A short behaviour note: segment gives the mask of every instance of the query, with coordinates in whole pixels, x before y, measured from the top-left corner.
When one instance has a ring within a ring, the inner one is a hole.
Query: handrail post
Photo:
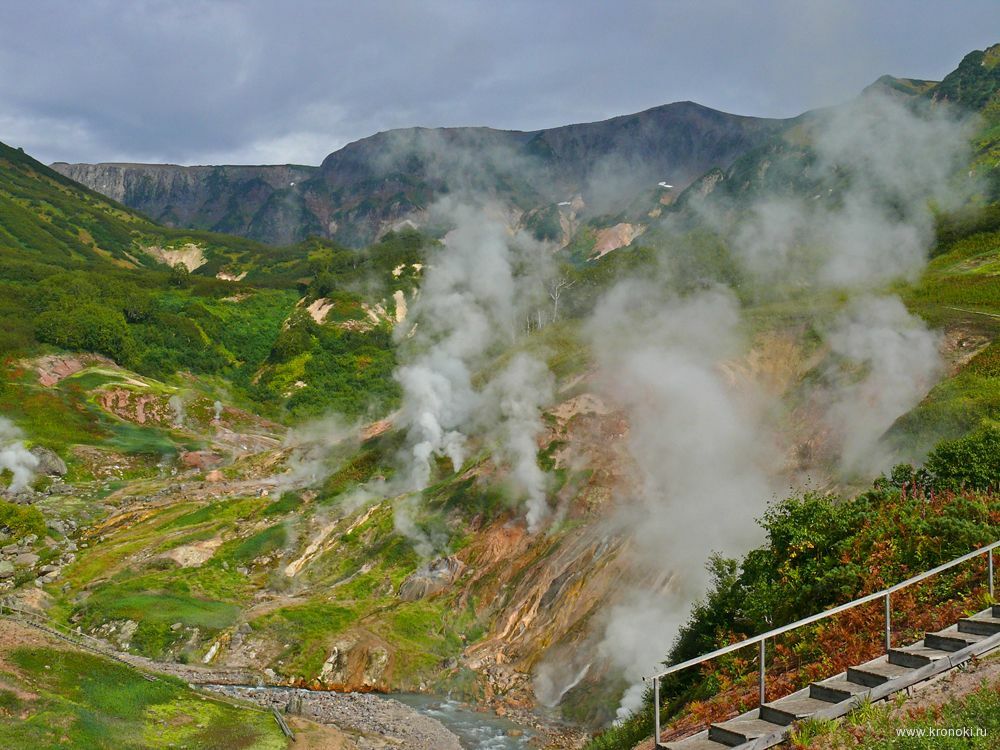
[[[765,703],[766,695],[765,672],[766,646],[763,638],[759,643],[759,705],[763,705]]]
[[[988,577],[989,595],[992,600],[995,592],[994,585],[994,552],[991,548],[988,553]]]
[[[891,648],[891,594],[887,593],[885,596],[885,646],[887,655]]]
[[[653,749],[658,750],[661,732],[660,717],[660,678],[656,677],[654,680],[654,741]]]

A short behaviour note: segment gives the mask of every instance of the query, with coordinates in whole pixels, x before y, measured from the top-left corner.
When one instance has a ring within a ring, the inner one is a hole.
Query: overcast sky
[[[393,127],[479,125],[525,130],[595,120],[686,99],[733,113],[782,117],[849,98],[881,74],[938,79],[955,67],[965,53],[1000,41],[999,0],[759,0],[417,0],[285,1],[115,0],[3,0],[0,18],[0,141],[22,147],[42,161],[142,161],[183,163],[319,163],[326,154],[353,140]]]

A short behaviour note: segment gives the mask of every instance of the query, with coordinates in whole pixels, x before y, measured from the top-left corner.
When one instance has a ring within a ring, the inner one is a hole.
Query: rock
[[[14,565],[10,561],[4,560],[0,562],[0,579],[4,579],[12,577],[14,574]]]
[[[25,552],[18,555],[14,558],[13,563],[15,566],[26,567],[34,566],[39,560],[39,556],[32,553]]]
[[[26,546],[31,546],[35,544],[38,540],[37,535],[31,534],[22,539],[22,544]]]
[[[222,472],[217,469],[213,470],[208,472],[205,476],[205,481],[209,483],[216,483],[224,481],[224,476]]]
[[[66,463],[53,451],[47,448],[40,446],[33,446],[30,451],[39,461],[36,471],[47,476],[56,476],[60,477],[65,476],[68,470]]]
[[[5,555],[10,555],[18,553],[20,549],[20,545],[15,543],[11,544],[4,545],[0,551]]]
[[[60,570],[59,566],[51,564],[47,564],[42,566],[38,570],[40,575],[43,575],[51,573],[56,573]]]
[[[466,566],[453,555],[428,562],[404,580],[399,589],[399,597],[405,601],[415,601],[432,595],[442,591],[454,582],[461,574]]]
[[[205,469],[214,467],[222,463],[223,457],[210,451],[189,451],[180,454],[180,461],[187,467],[197,469]]]
[[[181,622],[176,622],[170,626],[170,630],[175,632],[179,630],[184,626]]]
[[[237,629],[237,632],[244,635],[249,634],[252,630],[252,626],[248,623],[241,623]]]

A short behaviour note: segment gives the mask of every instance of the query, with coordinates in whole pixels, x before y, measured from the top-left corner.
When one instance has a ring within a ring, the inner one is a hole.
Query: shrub
[[[943,489],[969,489],[982,491],[1000,488],[1000,428],[988,427],[970,435],[956,440],[944,441],[931,453],[926,462],[926,467],[933,477],[934,484]]]
[[[133,351],[133,343],[123,313],[94,303],[85,303],[75,308],[61,308],[41,313],[36,322],[36,335],[40,341],[67,349],[102,353],[120,362],[128,361]]]
[[[41,538],[45,532],[45,519],[39,510],[30,506],[23,506],[0,500],[0,527],[4,530],[16,541],[32,534]]]

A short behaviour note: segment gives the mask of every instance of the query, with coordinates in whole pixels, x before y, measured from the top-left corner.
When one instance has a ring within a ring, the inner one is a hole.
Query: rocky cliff
[[[359,247],[405,221],[420,223],[428,206],[440,195],[458,193],[483,195],[504,205],[515,222],[526,211],[582,196],[589,216],[616,213],[664,180],[681,189],[712,167],[727,167],[734,159],[782,131],[789,121],[732,116],[687,101],[603,121],[532,131],[506,131],[487,128],[411,128],[383,132],[347,145],[327,157],[319,168],[295,166],[241,167],[192,167],[128,164],[53,164],[60,172],[165,224],[228,232],[280,245],[315,234]]]
[[[274,244],[288,244],[305,235],[323,233],[309,222],[310,216],[302,204],[302,196],[296,186],[314,176],[317,168],[294,165],[260,166],[191,166],[115,163],[93,164],[68,164],[62,162],[51,165],[56,171],[148,216],[158,222],[170,226],[210,230],[261,239]]]

